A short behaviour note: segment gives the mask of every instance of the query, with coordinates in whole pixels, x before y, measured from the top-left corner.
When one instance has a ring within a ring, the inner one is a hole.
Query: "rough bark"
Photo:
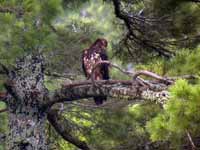
[[[9,76],[9,80],[5,86],[10,95],[11,94],[13,98],[12,98],[7,101],[7,105],[9,112],[9,128],[10,128],[8,136],[8,149],[17,150],[47,150],[47,147],[45,133],[45,126],[46,114],[40,107],[45,99],[47,92],[43,84],[44,77],[43,74],[44,68],[43,63],[44,59],[40,56],[29,56],[25,58],[27,59],[22,59],[17,62],[17,68]]]
[[[150,83],[148,84],[151,84],[151,87],[142,85],[136,80],[134,81],[127,81],[111,80],[105,81],[101,80],[103,81],[98,81],[94,82],[98,85],[98,87],[93,85],[91,81],[83,82],[79,82],[79,84],[74,83],[63,86],[62,88],[56,91],[55,92],[50,98],[46,105],[47,106],[49,107],[56,103],[67,101],[72,101],[84,98],[87,98],[97,96],[106,96],[113,97],[121,99],[132,100],[136,99],[147,100],[155,101],[159,103],[163,103],[168,99],[169,95],[169,94],[166,90],[167,86],[163,84],[161,84],[155,83],[157,84]]]

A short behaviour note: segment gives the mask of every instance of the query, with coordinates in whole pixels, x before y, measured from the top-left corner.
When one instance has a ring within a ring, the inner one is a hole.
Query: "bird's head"
[[[100,40],[100,38],[95,41],[95,45],[97,45],[103,49],[107,48],[108,43],[106,39],[101,38]]]

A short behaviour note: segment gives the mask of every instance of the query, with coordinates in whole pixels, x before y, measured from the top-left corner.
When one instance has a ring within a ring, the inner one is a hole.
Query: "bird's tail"
[[[97,96],[99,97],[94,97],[94,100],[96,105],[100,105],[104,103],[103,102],[107,100],[107,97],[105,96]]]

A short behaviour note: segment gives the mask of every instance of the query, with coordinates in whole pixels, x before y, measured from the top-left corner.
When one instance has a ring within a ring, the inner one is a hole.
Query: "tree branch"
[[[98,67],[103,64],[106,64],[112,67],[116,68],[126,75],[127,75],[133,78],[133,80],[137,80],[137,79],[142,82],[143,81],[140,77],[139,79],[138,76],[142,75],[153,78],[157,80],[166,84],[171,84],[175,82],[169,79],[170,78],[165,78],[158,75],[152,72],[145,70],[138,71],[136,72],[132,72],[126,71],[122,69],[118,66],[108,61],[99,61],[101,62],[96,63],[92,69],[91,76],[91,80],[94,86],[95,84],[94,73],[97,68]]]
[[[87,142],[82,141],[73,135],[71,134],[72,130],[69,125],[69,122],[58,114],[58,111],[54,109],[51,109],[48,114],[48,120],[57,132],[58,133],[67,141],[70,143],[83,150],[90,150],[90,149],[86,143]]]
[[[128,13],[121,10],[121,5],[120,0],[112,0],[113,2],[115,13],[116,17],[117,17],[122,20],[123,20],[128,30],[127,37],[129,39],[132,41],[133,41],[138,45],[143,46],[154,51],[167,58],[169,58],[173,56],[175,54],[162,46],[160,44],[164,42],[158,41],[158,44],[154,44],[157,42],[150,40],[151,39],[147,36],[148,37],[144,37],[143,33],[140,28],[142,28],[141,27],[140,23],[144,24],[148,19],[146,18],[142,16],[131,14],[131,15]],[[135,31],[140,32],[143,37],[143,38],[139,36],[135,33]],[[154,22],[156,20],[154,19],[153,19]],[[148,20],[152,20],[152,19],[150,19]],[[139,23],[137,22],[141,22]]]
[[[186,131],[187,136],[192,147],[192,150],[196,150],[196,147],[193,141],[189,131]]]
[[[10,71],[9,70],[4,64],[0,63],[1,71],[0,69],[0,74],[4,74],[9,75]]]
[[[197,3],[200,3],[200,0],[189,0],[189,1]]]
[[[64,78],[68,79],[73,80],[77,77],[76,76],[75,74],[62,74],[55,72],[46,71],[45,74],[47,76],[51,76],[57,78]]]
[[[0,92],[0,101],[6,102],[7,100],[7,93],[5,92]]]
[[[72,101],[81,99],[86,98],[88,98],[96,96],[107,96],[124,99],[133,99],[131,100],[138,99],[143,99],[148,100],[155,101],[159,103],[162,103],[167,100],[169,93],[166,91],[167,85],[157,83],[155,84],[151,83],[151,87],[144,86],[140,84],[137,80],[135,81],[124,81],[120,82],[120,80],[100,80],[95,82],[98,84],[98,87],[94,87],[91,81],[87,81],[69,84],[64,86],[60,89],[56,90],[53,95],[50,96],[49,100],[45,105],[44,103],[44,107],[49,107],[56,103],[68,101]]]
[[[0,6],[0,13],[12,13],[17,15],[18,16],[22,16],[24,14],[24,10],[17,8],[8,7],[4,6]]]
[[[1,109],[0,112],[1,113],[9,111],[8,110],[6,107],[5,109]]]

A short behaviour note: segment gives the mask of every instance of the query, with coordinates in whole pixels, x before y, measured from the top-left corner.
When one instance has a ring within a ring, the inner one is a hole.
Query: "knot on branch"
[[[160,103],[160,104],[164,105],[169,98],[170,97],[169,92],[164,90],[165,91],[156,92],[149,90],[145,90],[147,91],[143,91],[141,95],[141,96],[143,99],[147,99],[148,101],[148,99],[154,102],[155,101],[156,103]]]

